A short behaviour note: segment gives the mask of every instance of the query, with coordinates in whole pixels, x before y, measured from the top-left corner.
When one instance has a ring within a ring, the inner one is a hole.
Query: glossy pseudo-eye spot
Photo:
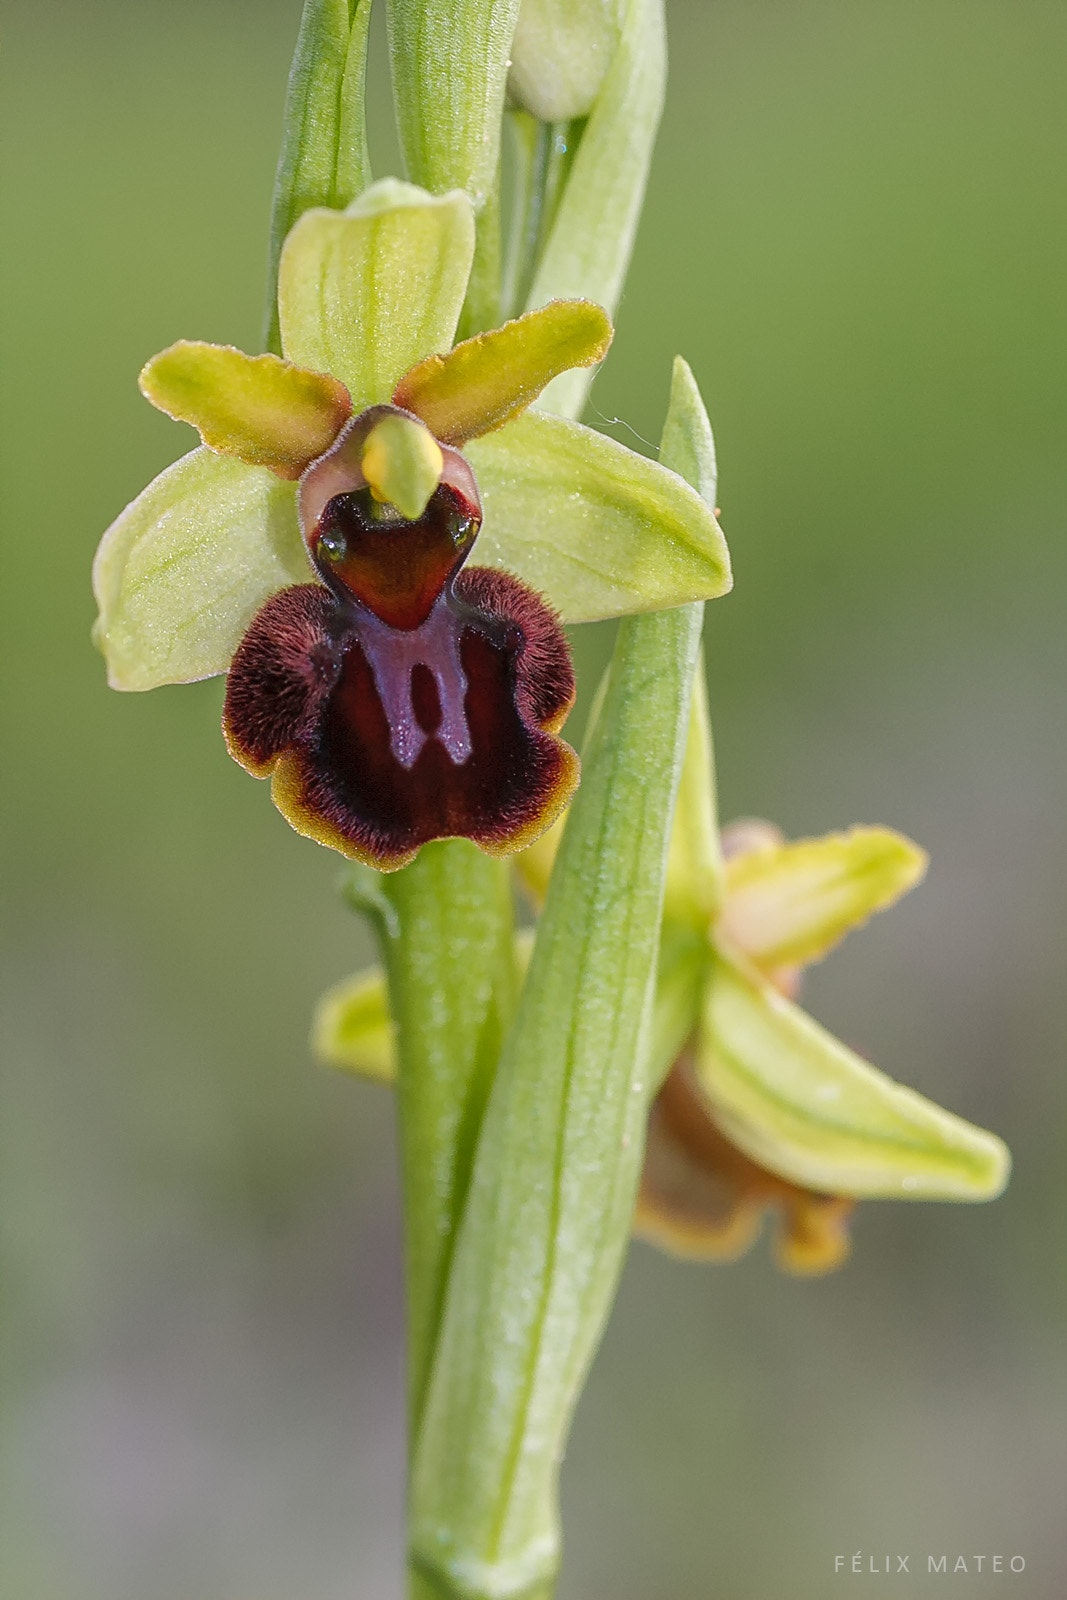
[[[419,515],[409,518],[382,496],[382,483],[409,481],[398,464],[381,459],[391,437],[412,445],[402,429],[381,428],[382,419],[404,414],[379,406],[352,420],[331,451],[306,472],[299,488],[304,539],[322,584],[298,585],[275,596],[256,616],[232,663],[223,722],[231,752],[250,772],[273,777],[273,799],[297,831],[386,870],[403,864],[431,839],[464,835],[491,853],[507,854],[539,835],[567,801],[577,782],[578,758],[556,735],[573,700],[574,684],[566,643],[556,618],[536,595],[507,573],[463,569],[482,522],[477,486],[464,458],[442,446],[440,477]],[[373,440],[373,483],[363,467]]]

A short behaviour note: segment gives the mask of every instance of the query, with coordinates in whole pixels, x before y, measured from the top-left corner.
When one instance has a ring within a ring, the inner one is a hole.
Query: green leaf
[[[440,441],[455,446],[496,429],[524,411],[553,377],[569,368],[592,366],[603,359],[614,335],[610,321],[599,306],[578,300],[555,302],[460,344],[446,356],[431,356],[405,375],[394,394],[394,403],[417,414]]]
[[[582,785],[571,805],[526,981],[491,1090],[452,1270],[413,1471],[411,1510],[413,1563],[449,1593],[519,1595],[549,1581],[558,1559],[556,1476],[575,1400],[603,1328],[628,1240],[650,1091],[648,1049],[670,822],[683,752],[703,608],[697,606],[626,619],[620,626],[605,699],[584,757]]]
[[[508,84],[512,99],[545,123],[564,122],[590,114],[619,43],[622,0],[524,0],[513,39]]]
[[[99,610],[93,638],[106,657],[111,686],[127,690],[146,690],[166,683],[185,682],[223,673],[255,613],[279,589],[314,578],[299,530],[294,484],[282,482],[269,470],[244,464],[200,447],[161,473],[115,521],[103,537],[94,562],[93,584]]]
[[[846,832],[793,842],[771,843],[733,857],[726,867],[727,890],[720,927],[721,935],[762,968],[804,964],[820,959],[852,929],[863,925],[874,912],[888,907],[922,878],[928,861],[924,852],[904,836],[883,827],[856,827]]]
[[[474,557],[474,564],[508,569],[542,594],[567,622],[581,622],[670,607],[723,594],[731,587],[731,576],[725,540],[708,505],[676,473],[581,425],[530,410],[497,433],[471,442],[466,451],[478,480],[485,517]]]
[[[172,417],[197,427],[206,446],[251,464],[265,466],[284,478],[297,479],[308,464],[331,446],[352,411],[348,390],[334,378],[286,363],[272,354],[251,357],[233,347],[182,340],[148,361],[138,379],[143,394],[156,407]]]
[[[750,967],[720,952],[707,988],[696,1057],[696,1074],[724,1132],[755,1161],[797,1184],[838,1196],[985,1201],[1001,1193],[1007,1180],[1010,1156],[1001,1141],[888,1078],[840,1043]]]
[[[312,1050],[318,1059],[328,1065],[381,1082],[392,1082],[396,1074],[396,1051],[395,1028],[389,1009],[385,975],[379,966],[336,984],[321,997],[314,1011],[311,1040]]]
[[[614,318],[632,249],[664,97],[666,58],[663,0],[624,0],[621,33],[617,50],[581,137],[527,303],[532,308],[553,299],[586,296],[604,307]],[[576,418],[583,408],[592,375],[574,371],[556,378],[543,395],[544,408]]]
[[[497,173],[507,71],[519,0],[386,0],[394,94],[401,142],[407,168],[414,181],[437,194],[459,187],[467,193],[479,213],[492,196]]]
[[[344,208],[371,183],[364,110],[364,85],[371,0],[306,0],[287,90],[281,151],[275,183],[271,225],[267,312],[267,348],[278,354],[281,348],[276,297],[278,265],[285,239],[300,215],[314,207]]]
[[[347,385],[356,410],[388,400],[401,376],[419,360],[451,347],[471,264],[475,228],[468,198],[459,191],[436,198],[410,185],[389,179],[376,183],[343,213],[318,209],[305,213],[288,237],[280,260],[279,301],[283,347],[289,361],[331,374]]]

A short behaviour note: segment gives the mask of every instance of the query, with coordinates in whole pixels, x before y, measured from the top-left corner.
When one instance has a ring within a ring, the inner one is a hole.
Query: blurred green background
[[[709,612],[709,665],[726,815],[766,814],[797,835],[862,821],[896,824],[933,851],[928,883],[812,974],[806,998],[818,1016],[895,1075],[1005,1135],[1017,1155],[1012,1188],[992,1207],[864,1206],[849,1268],[816,1284],[777,1277],[763,1245],[735,1267],[696,1269],[635,1246],[565,1464],[566,1600],[824,1600],[828,1594],[983,1592],[1059,1600],[1065,1591],[1065,890],[1064,604],[1067,599],[1064,160],[1067,10],[1040,0],[670,0],[673,85],[616,347],[593,395],[600,413],[656,437],[676,349],[692,361],[715,423],[737,591]],[[337,859],[294,835],[222,749],[217,682],[130,698],[108,692],[90,644],[89,560],[103,526],[188,439],[138,397],[134,376],[145,357],[181,335],[256,347],[269,199],[298,0],[8,2],[0,70],[3,182],[2,662],[3,1054],[0,1111],[0,1595],[41,1600],[399,1600],[402,1458],[399,1238],[390,1096],[315,1068],[305,1041],[314,996],[367,956],[363,930],[336,905]],[[1022,1575],[925,1578],[926,1554],[1024,1556]],[[834,1575],[834,1555],[911,1553],[910,1577]],[[372,93],[379,127],[387,107],[379,43]],[[578,643],[587,675],[604,638]]]

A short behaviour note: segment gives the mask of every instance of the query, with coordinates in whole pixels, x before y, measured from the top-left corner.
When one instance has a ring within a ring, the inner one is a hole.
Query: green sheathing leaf
[[[271,225],[267,312],[267,348],[278,354],[281,349],[276,293],[279,260],[287,234],[305,210],[323,206],[343,209],[371,183],[364,109],[364,87],[371,0],[306,0],[288,85],[284,117],[282,146],[275,183]]]
[[[724,1132],[753,1159],[791,1181],[827,1193],[862,1197],[979,1200],[994,1198],[1006,1184],[1010,1159],[1002,1142],[897,1083],[858,1057],[752,969],[720,952],[708,983],[696,1058],[696,1074]]]
[[[554,376],[570,368],[590,366],[604,359],[614,332],[604,310],[588,301],[557,301],[464,342],[445,356],[432,356],[405,376],[394,395],[395,403],[419,415],[439,440],[454,446],[499,427],[525,410]]]
[[[251,464],[266,466],[283,477],[296,479],[310,462],[330,447],[352,410],[347,389],[334,378],[290,364],[273,355],[249,356],[234,347],[182,340],[151,359],[142,370],[139,381],[143,395],[167,415],[197,427],[206,446]]]
[[[553,299],[583,295],[604,306],[613,318],[621,294],[641,210],[650,161],[663,104],[666,76],[666,51],[663,0],[626,0],[618,47],[581,137],[527,303],[532,308]],[[582,371],[560,375],[546,390],[541,403],[547,409],[572,418],[581,414],[592,376]]]
[[[683,753],[702,608],[687,607],[622,622],[602,708],[584,758],[582,785],[571,807],[519,1007],[490,1095],[450,1280],[432,1379],[416,1450],[412,1488],[412,1563],[449,1593],[524,1597],[549,1582],[558,1560],[556,1477],[573,1407],[609,1310],[629,1234],[650,1092],[648,1051],[669,829]]]
[[[317,209],[305,213],[288,237],[281,258],[278,295],[285,357],[302,366],[331,374],[347,385],[356,411],[374,403],[388,401],[399,378],[418,361],[451,347],[470,269],[474,239],[473,219],[468,198],[459,191],[436,198],[410,185],[389,178],[374,185],[344,212]]]
[[[567,622],[581,622],[670,607],[723,594],[731,584],[727,546],[710,508],[678,475],[582,425],[530,410],[496,434],[472,441],[465,451],[477,475],[485,517],[474,556],[474,564],[508,569],[542,594]]]
[[[367,869],[351,874],[351,899],[372,917],[388,977],[390,1010],[396,1021],[399,1111],[404,1199],[410,1428],[414,1435],[421,1412],[446,1281],[484,1105],[503,1036],[511,1018],[517,986],[510,881],[505,863],[487,857],[468,841],[446,841],[425,845],[411,866],[381,877]]]
[[[299,529],[294,486],[263,467],[253,467],[200,447],[161,473],[115,521],[103,537],[93,565],[93,587],[100,611],[93,638],[106,657],[111,686],[128,690],[146,690],[166,683],[185,682],[224,673],[255,612],[280,588],[314,579]]]
[[[723,936],[763,968],[803,964],[819,960],[852,929],[862,925],[875,912],[891,905],[921,879],[928,863],[925,853],[905,837],[884,827],[854,827],[846,832],[792,842],[772,843],[734,857],[726,868],[727,890],[720,930]]]

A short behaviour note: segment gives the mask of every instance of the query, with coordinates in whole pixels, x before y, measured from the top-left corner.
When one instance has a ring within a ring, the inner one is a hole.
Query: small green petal
[[[793,1182],[826,1193],[844,1196],[977,1201],[996,1197],[1006,1184],[1011,1159],[1002,1141],[891,1080],[838,1041],[755,972],[720,952],[708,983],[696,1055],[696,1074],[723,1130],[752,1159]]]
[[[581,425],[531,410],[497,433],[472,442],[466,450],[479,482],[485,517],[477,548],[477,564],[509,570],[542,594],[567,622],[581,622],[672,607],[725,594],[732,584],[726,542],[709,507],[676,473]]]
[[[94,562],[93,587],[100,611],[93,637],[107,660],[110,685],[122,690],[146,690],[165,683],[186,682],[224,673],[255,612],[279,589],[313,579],[297,519],[295,485],[282,482],[269,470],[244,464],[200,447],[161,473],[115,521],[103,537]]]
[[[374,967],[334,986],[322,996],[314,1012],[311,1040],[314,1055],[325,1064],[382,1082],[392,1082],[396,1075],[396,1030],[390,1014],[385,977],[381,967]]]
[[[928,861],[923,850],[893,830],[877,827],[856,827],[846,832],[793,842],[771,843],[732,858],[726,868],[726,895],[719,929],[730,944],[744,951],[761,968],[803,964],[821,959],[847,932],[865,923],[873,912],[888,907],[922,879]]]
[[[289,235],[280,259],[279,306],[284,354],[294,363],[334,375],[348,386],[355,410],[388,400],[399,378],[425,356],[450,349],[466,289],[474,245],[474,220],[469,199],[457,190],[437,198],[411,185],[388,178],[373,185],[342,213],[320,208],[306,212]]]
[[[604,359],[614,334],[607,313],[587,300],[555,301],[500,328],[465,341],[445,356],[431,356],[403,377],[393,397],[396,404],[418,415],[441,442],[460,447],[468,440],[498,428],[525,410],[554,376],[571,368],[591,366]]]
[[[143,394],[158,410],[198,428],[205,445],[252,465],[266,466],[283,478],[297,479],[309,463],[329,448],[351,413],[351,401],[345,386],[329,376],[292,365],[271,354],[251,357],[234,347],[182,340],[148,361],[138,379]]]
[[[389,412],[372,429],[363,445],[362,470],[376,500],[393,505],[410,521],[421,516],[441,476],[443,461],[440,446],[424,426],[411,418]]]

